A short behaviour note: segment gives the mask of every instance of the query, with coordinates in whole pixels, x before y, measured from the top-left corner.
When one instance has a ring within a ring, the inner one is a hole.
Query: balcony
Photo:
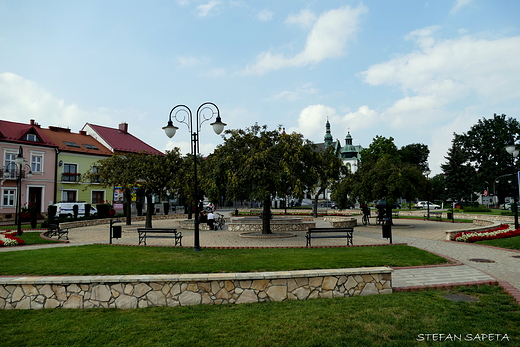
[[[64,182],[79,182],[80,180],[81,174],[79,173],[73,173],[65,172],[63,173],[62,174],[61,181]]]

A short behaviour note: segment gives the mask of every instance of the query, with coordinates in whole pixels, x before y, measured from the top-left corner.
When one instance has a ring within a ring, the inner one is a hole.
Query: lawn
[[[59,310],[5,310],[0,316],[0,326],[2,330],[2,345],[7,346],[218,346],[364,346],[495,346],[500,345],[509,346],[520,345],[520,307],[499,287],[495,286],[461,287],[451,291],[437,290],[342,298],[214,306],[203,305],[183,307],[158,307],[128,310],[115,309]],[[444,297],[448,293],[465,294],[477,299],[477,302],[451,301]]]
[[[414,247],[403,245],[395,245],[371,247],[295,248],[258,248],[222,249],[206,248],[199,252],[194,252],[192,248],[170,247],[146,247],[103,245],[85,245],[0,253],[0,275],[109,275],[132,274],[203,273],[269,271],[384,266],[412,266],[448,263],[446,259]]]
[[[503,248],[511,249],[520,250],[520,236],[516,236],[514,237],[506,238],[490,240],[478,241],[474,243],[478,244],[493,246]]]

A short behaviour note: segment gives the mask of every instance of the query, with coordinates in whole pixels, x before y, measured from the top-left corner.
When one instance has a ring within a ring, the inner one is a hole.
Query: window
[[[5,155],[4,167],[6,167],[6,168],[12,163],[14,164],[16,159],[17,155],[16,153],[12,153],[6,152]],[[14,165],[10,165],[13,166],[15,166]]]
[[[104,191],[92,191],[92,203],[95,204],[100,204],[105,200],[104,197]]]
[[[69,147],[80,148],[80,146],[74,142],[63,141],[64,144]]]
[[[92,173],[98,177],[96,177],[91,179],[91,183],[99,183],[101,182],[101,178],[96,175],[99,173],[99,167],[95,166],[93,166],[92,169]]]
[[[75,164],[63,164],[63,165],[62,181],[69,182],[78,182],[80,174],[77,171],[77,165]]]
[[[39,142],[38,137],[37,138],[36,134],[26,134],[23,139],[26,141]]]
[[[63,190],[62,193],[62,201],[65,202],[76,202],[77,200],[77,191],[75,190]]]
[[[14,206],[15,196],[16,189],[3,189],[2,192],[2,205],[5,206]]]
[[[31,171],[34,173],[38,173],[43,172],[42,168],[43,158],[43,154],[32,154],[31,157]]]
[[[95,150],[99,150],[95,145],[87,144],[83,144],[84,147],[88,149]]]

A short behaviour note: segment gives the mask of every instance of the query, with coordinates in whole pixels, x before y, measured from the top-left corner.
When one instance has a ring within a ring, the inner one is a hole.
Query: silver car
[[[430,202],[424,201],[420,201],[415,204],[415,208],[427,209],[428,207],[431,209],[440,209],[441,207],[441,206]]]

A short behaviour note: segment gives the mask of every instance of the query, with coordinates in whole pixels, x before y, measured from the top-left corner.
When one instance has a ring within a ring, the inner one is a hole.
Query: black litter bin
[[[447,219],[453,219],[453,213],[451,212],[447,212]]]
[[[121,238],[122,236],[122,226],[113,226],[112,229],[112,238]]]

